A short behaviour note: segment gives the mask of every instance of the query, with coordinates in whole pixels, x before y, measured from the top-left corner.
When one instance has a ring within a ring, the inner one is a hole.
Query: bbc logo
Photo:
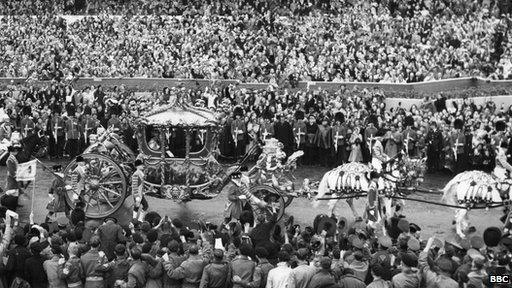
[[[500,275],[502,276],[494,275],[490,275],[489,278],[489,283],[494,284],[509,284],[511,279],[510,275]]]

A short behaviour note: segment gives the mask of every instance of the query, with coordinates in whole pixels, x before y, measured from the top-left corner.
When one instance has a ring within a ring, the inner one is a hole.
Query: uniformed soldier
[[[344,122],[344,117],[343,113],[339,112],[335,114],[335,123],[332,129],[333,144],[334,148],[335,156],[335,166],[338,166],[342,164],[347,162],[348,158],[347,147],[346,148],[347,138],[347,134],[348,130]]]
[[[407,154],[411,157],[417,156],[416,155],[416,144],[418,141],[418,135],[416,131],[412,128],[414,123],[413,117],[409,116],[408,115],[405,119],[405,124],[406,128],[403,132],[404,143],[404,147]]]
[[[108,128],[109,128],[115,133],[120,133],[120,132],[122,128],[122,124],[119,118],[120,113],[121,115],[120,107],[117,105],[110,107],[111,116],[109,120],[108,121]]]
[[[299,110],[295,112],[295,120],[296,120],[293,125],[293,131],[295,142],[295,144],[296,150],[304,150],[304,145],[306,142],[306,124],[304,120],[304,112]]]
[[[79,154],[79,144],[80,132],[81,128],[75,115],[74,111],[70,111],[68,120],[66,122],[66,150],[68,155],[72,159]]]
[[[234,111],[234,119],[231,125],[231,132],[235,145],[235,158],[237,159],[241,157],[245,154],[245,142],[246,126],[243,119],[242,120],[243,114],[243,110],[241,107],[237,106]]]
[[[33,120],[31,118],[32,115],[30,107],[26,106],[24,107],[23,108],[23,117],[20,122],[22,138],[25,138],[32,135],[34,132],[35,128],[35,124]]]
[[[315,116],[311,115],[310,114],[308,123],[306,125],[306,140],[304,152],[304,163],[307,165],[312,165],[317,163],[316,159],[317,153],[317,151],[314,140],[315,140],[315,136],[318,130],[318,123],[317,125]]]
[[[361,150],[363,157],[363,161],[366,162],[371,162],[372,160],[372,149],[375,139],[374,139],[376,135],[377,135],[379,131],[376,127],[378,124],[378,120],[376,114],[371,114],[373,115],[368,116],[367,122],[368,120],[367,126],[364,131],[364,143],[361,144]]]
[[[131,179],[132,183],[132,193],[134,201],[133,215],[133,219],[136,219],[143,222],[145,214],[148,209],[148,203],[144,196],[144,165],[142,160],[137,159],[134,163],[136,170],[132,175]]]
[[[82,280],[84,277],[84,273],[82,265],[79,256],[78,258],[79,252],[79,248],[78,244],[71,243],[68,248],[69,259],[66,261],[64,257],[60,258],[58,262],[59,266],[58,269],[59,273],[66,282],[68,288],[83,288]]]
[[[466,139],[465,135],[462,130],[463,126],[463,121],[460,119],[456,119],[454,122],[454,130],[450,136],[450,147],[452,148],[452,152],[454,156],[455,164],[455,173],[459,173],[465,170],[466,166],[466,158],[464,152],[464,147],[466,143]]]
[[[380,178],[380,177],[379,173],[375,171],[371,171],[369,174],[369,178],[368,195],[368,201],[366,215],[368,220],[372,222],[377,222],[378,220],[378,211],[376,203],[377,203],[378,191],[378,182]]]
[[[56,109],[53,114],[51,121],[50,129],[51,133],[50,138],[53,139],[49,142],[55,144],[53,150],[52,147],[54,145],[50,145],[50,147],[51,155],[55,157],[62,158],[64,154],[64,149],[66,141],[66,137],[65,133],[66,123],[61,116],[60,110]]]

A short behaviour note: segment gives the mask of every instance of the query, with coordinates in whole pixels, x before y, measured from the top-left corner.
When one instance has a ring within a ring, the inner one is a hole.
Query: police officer
[[[142,160],[137,159],[134,163],[136,170],[132,175],[131,179],[132,183],[132,193],[134,201],[133,215],[133,219],[136,219],[143,222],[145,214],[148,209],[148,203],[144,196],[144,165]]]

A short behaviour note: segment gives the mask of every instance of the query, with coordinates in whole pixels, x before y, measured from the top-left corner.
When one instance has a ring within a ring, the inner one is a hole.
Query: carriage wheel
[[[74,189],[71,189],[66,192],[66,200],[69,206],[74,208],[77,197],[81,196],[85,204],[84,210],[87,218],[98,219],[106,217],[114,213],[122,206],[126,196],[127,190],[127,180],[120,166],[113,160],[103,155],[91,153],[82,155],[85,161],[85,188],[81,195],[78,195]],[[74,159],[66,168],[64,172],[66,185],[74,186],[72,182],[74,172],[77,167],[77,164]]]
[[[268,204],[267,209],[263,209],[259,212],[264,212],[267,216],[271,216],[275,215],[278,222],[283,217],[286,206],[285,203],[285,199],[281,195],[274,187],[267,185],[257,185],[250,188],[249,192],[258,198],[264,200]]]

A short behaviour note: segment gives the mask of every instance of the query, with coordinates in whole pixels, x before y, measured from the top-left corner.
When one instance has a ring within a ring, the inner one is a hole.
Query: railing
[[[387,97],[409,98],[419,98],[425,95],[434,95],[441,92],[452,92],[454,97],[457,97],[457,91],[470,89],[474,90],[473,96],[485,96],[508,95],[512,88],[512,80],[488,80],[475,77],[470,78],[462,78],[441,80],[413,83],[383,83],[361,82],[308,82],[302,81],[295,87],[286,87],[292,90],[303,89],[323,89],[331,91],[339,90],[341,86],[351,89],[355,87],[370,89],[377,88],[385,92]],[[160,90],[166,87],[172,87],[180,85],[186,88],[201,88],[215,86],[224,87],[230,84],[236,85],[238,89],[242,88],[251,89],[267,89],[270,84],[266,83],[244,83],[238,80],[221,80],[187,79],[147,78],[81,78],[73,81],[72,85],[77,89],[87,87],[100,85],[104,87],[110,87],[124,85],[128,90],[143,91],[149,91]],[[35,86],[48,85],[51,81],[40,81],[36,80],[28,81],[24,78],[0,78],[0,87],[5,88],[10,85],[24,83]]]

